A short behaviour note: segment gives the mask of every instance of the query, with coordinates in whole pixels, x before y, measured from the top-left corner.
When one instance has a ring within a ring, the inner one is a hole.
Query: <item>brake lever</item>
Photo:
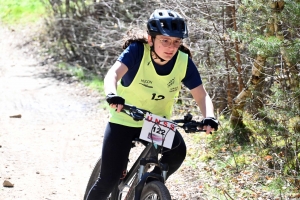
[[[140,121],[144,119],[145,114],[140,110],[137,109],[135,110],[130,113],[132,118],[136,121]]]
[[[128,115],[134,119],[136,121],[140,121],[144,119],[145,115],[148,111],[141,109],[139,109],[134,106],[129,105],[125,104],[123,105],[123,109],[120,111]]]
[[[197,127],[203,128],[203,123],[201,122],[197,122],[193,120],[188,121],[190,122],[184,123],[184,125],[177,125],[182,128],[183,128],[186,133],[204,132],[206,132],[206,130],[200,129]],[[212,132],[209,133],[212,134]]]

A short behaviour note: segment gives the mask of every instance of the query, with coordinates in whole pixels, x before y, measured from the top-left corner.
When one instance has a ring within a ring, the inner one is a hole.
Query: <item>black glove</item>
[[[205,126],[209,125],[210,127],[214,128],[215,131],[219,130],[218,129],[218,120],[212,117],[206,117],[208,118],[204,118],[202,121],[204,127]]]
[[[125,103],[125,99],[119,96],[112,93],[111,93],[106,96],[106,100],[110,106],[110,104],[115,104],[124,105]]]

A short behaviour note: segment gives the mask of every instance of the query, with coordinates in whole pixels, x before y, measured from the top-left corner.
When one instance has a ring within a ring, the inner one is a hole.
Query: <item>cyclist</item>
[[[147,35],[143,37],[135,35],[126,41],[123,47],[124,50],[112,67],[109,70],[104,80],[104,86],[106,95],[106,99],[110,106],[110,117],[104,135],[102,151],[102,164],[99,178],[91,189],[86,200],[105,200],[111,192],[114,186],[120,178],[127,162],[133,139],[138,138],[140,133],[143,122],[139,122],[135,121],[124,113],[120,112],[125,102],[140,108],[148,110],[154,114],[170,118],[174,101],[180,90],[182,82],[189,89],[193,97],[197,103],[204,118],[204,129],[209,133],[218,129],[218,122],[214,116],[213,105],[211,99],[203,86],[201,78],[197,69],[191,58],[191,54],[188,48],[182,45],[182,39],[187,38],[188,34],[187,25],[184,19],[176,12],[169,10],[155,10],[151,15],[147,23]],[[168,177],[180,167],[186,156],[186,145],[180,133],[176,131],[172,147],[171,149],[165,149],[162,155],[161,162],[169,165]],[[161,173],[155,167],[154,172]]]

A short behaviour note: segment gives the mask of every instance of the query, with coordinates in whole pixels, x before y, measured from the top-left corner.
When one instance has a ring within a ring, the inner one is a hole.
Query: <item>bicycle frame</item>
[[[127,174],[123,180],[119,183],[118,187],[119,191],[123,191],[123,190],[136,173],[138,173],[138,184],[135,186],[132,185],[131,187],[135,187],[135,200],[140,200],[143,188],[148,178],[151,177],[156,179],[164,184],[166,180],[167,176],[168,169],[168,165],[162,163],[158,160],[158,156],[159,152],[163,147],[159,147],[153,142],[149,142],[145,149],[144,149]],[[192,120],[192,115],[186,115],[183,120],[176,120],[176,123],[184,123],[184,125],[179,127],[183,128],[187,132],[195,132],[199,131],[197,128],[201,123]],[[123,112],[132,117],[135,121],[144,120],[144,114],[149,111],[138,109],[136,107],[128,105],[124,105]],[[162,174],[159,174],[146,172],[145,168],[152,164],[153,164],[161,168]]]
[[[167,177],[168,168],[168,164],[162,164],[159,160],[159,154],[164,147],[155,144],[153,140],[151,141],[147,141],[147,145],[143,142],[142,142],[145,146],[144,150],[140,154],[129,171],[125,176],[126,177],[121,177],[119,183],[115,186],[108,199],[116,199],[120,200],[122,194],[126,186],[129,186],[130,180],[132,183],[126,197],[130,197],[130,198],[134,196],[135,200],[140,200],[142,195],[142,191],[145,189],[146,192],[154,192],[155,195],[159,194],[163,199],[172,199],[168,190],[164,185]],[[204,131],[200,128],[203,127],[203,122],[199,122],[192,120],[192,115],[188,114],[182,119],[173,119],[172,121],[177,124],[177,127],[181,128],[187,133],[202,132],[200,131]],[[125,104],[122,111],[131,117],[136,121],[140,121],[145,119],[146,113],[150,113],[149,111],[137,108],[131,105]],[[101,168],[101,157],[97,162],[92,172],[86,188],[84,198],[86,198],[99,176]],[[151,166],[160,167],[161,174],[151,173],[153,172],[148,172]],[[147,180],[150,176],[155,181],[148,182]],[[133,141],[141,141],[139,139]]]
[[[168,165],[160,163],[158,160],[158,151],[156,148],[157,146],[153,143],[149,143],[141,153],[123,180],[119,183],[118,187],[119,191],[122,191],[137,172],[138,172],[138,183],[135,187],[135,199],[139,200],[140,199],[143,188],[144,185],[148,177],[152,177],[155,178],[163,183],[165,182],[167,174],[168,169]],[[148,173],[150,172],[145,173],[145,169],[147,165],[151,165],[149,164],[154,164],[162,169],[162,175],[161,175],[154,173]]]

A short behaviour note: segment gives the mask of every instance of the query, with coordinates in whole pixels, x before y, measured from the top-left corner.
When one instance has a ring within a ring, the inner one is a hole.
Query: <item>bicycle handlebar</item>
[[[203,125],[202,121],[198,121],[192,120],[192,117],[194,117],[190,114],[186,114],[183,119],[176,119],[170,120],[177,124],[177,126],[183,129],[187,133],[201,132],[205,132],[206,131],[198,128],[198,127],[202,128],[203,126]],[[124,104],[123,108],[121,112],[122,112],[128,115],[134,119],[136,121],[140,121],[144,119],[146,114],[146,113],[150,113],[152,112],[142,109],[138,108],[134,106],[128,104]]]

